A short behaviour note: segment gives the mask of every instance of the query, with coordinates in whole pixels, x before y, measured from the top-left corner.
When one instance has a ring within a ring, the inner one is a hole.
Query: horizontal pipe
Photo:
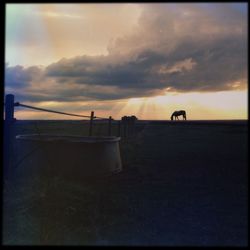
[[[31,106],[22,104],[17,102],[16,104],[15,102],[15,106],[19,106],[33,109],[47,112],[56,113],[66,115],[73,116],[89,118],[92,116],[87,116],[74,114],[68,113],[57,111],[50,110],[36,107]],[[95,116],[94,118],[96,118]]]

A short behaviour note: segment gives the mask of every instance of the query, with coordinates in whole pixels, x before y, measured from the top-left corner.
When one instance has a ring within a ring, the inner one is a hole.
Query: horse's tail
[[[185,110],[183,115],[186,121],[186,112]]]

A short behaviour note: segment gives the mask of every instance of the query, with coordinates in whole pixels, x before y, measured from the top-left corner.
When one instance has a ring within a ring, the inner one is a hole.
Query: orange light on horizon
[[[188,120],[242,119],[248,119],[247,91],[221,91],[223,92],[209,93],[167,93],[163,95],[151,97],[134,98],[119,100],[100,101],[68,102],[58,102],[54,101],[35,103],[25,103],[28,105],[76,114],[88,115],[93,110],[96,116],[107,117],[111,116],[115,119],[119,119],[125,115],[134,115],[143,120],[169,120],[173,111],[182,109],[186,110]],[[80,119],[76,117],[72,117],[37,111],[16,108],[15,115],[16,119]]]

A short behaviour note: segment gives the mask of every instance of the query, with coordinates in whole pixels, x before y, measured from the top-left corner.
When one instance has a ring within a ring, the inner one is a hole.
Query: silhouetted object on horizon
[[[123,128],[123,132],[122,132],[124,137],[126,137],[130,135],[130,136],[134,134],[135,130],[135,122],[139,119],[135,116],[134,115],[130,116],[123,116],[121,119],[122,126]]]
[[[135,116],[133,115],[131,116],[124,116],[120,119],[123,121],[129,121],[134,122],[139,119]]]
[[[183,120],[186,120],[186,111],[182,110],[178,111],[174,111],[171,116],[171,120],[173,120],[175,117],[175,121],[176,119],[179,120],[179,118],[177,117],[182,115],[183,116]]]

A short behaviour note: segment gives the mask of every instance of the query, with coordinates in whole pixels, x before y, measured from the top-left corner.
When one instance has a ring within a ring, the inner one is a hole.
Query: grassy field
[[[246,122],[170,122],[138,122],[135,129],[134,133],[127,137],[122,137],[120,143],[123,171],[116,175],[77,182],[55,175],[48,171],[44,172],[40,166],[46,165],[46,157],[36,161],[39,156],[35,152],[17,165],[18,161],[27,153],[20,143],[13,143],[13,153],[12,162],[16,167],[11,176],[4,184],[3,231],[3,244],[8,245],[78,245],[175,246],[247,246],[247,162],[248,132]],[[43,133],[59,134],[88,135],[88,125],[80,122],[49,122],[45,121],[31,122],[17,121],[14,134]],[[107,128],[104,123],[96,126],[93,135],[105,135]],[[112,135],[117,135],[117,129],[114,125]]]

